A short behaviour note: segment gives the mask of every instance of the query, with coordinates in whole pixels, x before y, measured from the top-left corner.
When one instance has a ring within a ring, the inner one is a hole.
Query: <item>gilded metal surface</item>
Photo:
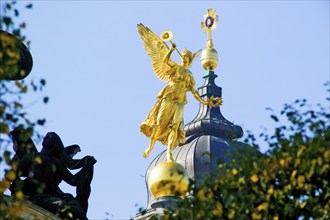
[[[207,48],[203,49],[201,56],[201,63],[204,69],[209,70],[215,70],[218,65],[218,54],[216,50],[215,49],[206,47]]]
[[[148,148],[144,151],[143,156],[147,157],[152,150],[156,141],[159,141],[165,145],[167,145],[167,161],[173,161],[172,151],[177,145],[185,143],[185,133],[183,127],[183,118],[184,106],[187,102],[186,97],[186,92],[190,91],[197,101],[210,107],[218,107],[222,102],[221,97],[211,97],[206,100],[201,99],[195,89],[195,81],[192,74],[188,69],[191,64],[200,51],[193,53],[185,49],[181,54],[181,63],[179,64],[170,59],[172,53],[176,48],[176,44],[170,41],[171,45],[170,49],[164,42],[148,28],[142,24],[138,24],[138,31],[143,41],[146,52],[152,59],[152,66],[155,73],[160,79],[169,83],[166,87],[161,90],[157,97],[157,101],[140,127],[140,132],[150,138],[150,143]],[[167,40],[171,38],[169,32],[167,32],[161,36]]]
[[[208,37],[207,46],[209,48],[213,48],[212,37],[212,30],[216,29],[216,23],[218,20],[218,16],[216,15],[216,11],[212,9],[208,9],[208,11],[204,16],[204,22],[201,22],[201,26],[204,30],[204,31],[208,33]]]
[[[183,166],[173,161],[166,161],[154,167],[151,171],[147,180],[149,188],[153,195],[157,198],[164,196],[184,196],[188,190],[189,180],[187,172]]]
[[[160,36],[160,39],[165,42],[169,42],[168,41],[172,44],[174,44],[171,39],[172,39],[173,35],[172,31],[168,30],[167,30],[163,32],[162,32]],[[177,48],[175,48],[178,53],[183,60],[183,56],[182,55]]]
[[[212,9],[208,9],[208,11],[204,16],[204,22],[201,23],[201,27],[205,30],[204,31],[208,33],[208,37],[206,45],[206,47],[202,52],[201,59],[201,63],[204,69],[209,70],[213,70],[217,67],[218,63],[218,55],[217,51],[212,47],[214,47],[212,39],[212,30],[216,30],[216,23],[218,20],[218,16],[216,15],[216,11]]]

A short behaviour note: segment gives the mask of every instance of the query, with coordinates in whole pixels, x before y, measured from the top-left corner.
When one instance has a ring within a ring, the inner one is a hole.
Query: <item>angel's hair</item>
[[[188,50],[185,48],[181,54],[182,54],[182,57],[187,56],[189,57],[190,61],[191,62],[192,62],[193,56],[192,52]]]

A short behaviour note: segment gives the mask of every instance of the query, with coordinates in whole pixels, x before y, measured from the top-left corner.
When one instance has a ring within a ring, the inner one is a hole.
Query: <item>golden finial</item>
[[[216,15],[216,11],[212,9],[208,9],[207,13],[204,16],[204,22],[201,22],[201,26],[204,30],[204,31],[208,33],[208,37],[206,45],[206,48],[202,51],[201,60],[202,66],[207,70],[213,70],[217,67],[218,63],[218,55],[217,51],[212,47],[214,47],[212,39],[212,30],[216,29],[216,23],[218,20],[218,16]]]
[[[211,31],[215,29],[216,29],[216,23],[218,20],[218,16],[216,15],[216,11],[212,9],[208,9],[208,11],[204,16],[204,22],[201,22],[201,26],[204,30],[204,31],[208,33],[208,40],[207,47],[212,48],[213,48],[212,38]]]
[[[150,172],[147,177],[147,183],[150,190],[155,198],[166,196],[184,196],[188,190],[189,182],[189,177],[184,167],[180,164],[176,162],[172,161],[167,161],[162,163],[161,163],[152,168]]]

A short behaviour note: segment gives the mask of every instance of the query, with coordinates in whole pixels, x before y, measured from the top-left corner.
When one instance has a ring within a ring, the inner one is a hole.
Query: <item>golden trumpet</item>
[[[172,44],[174,44],[171,39],[172,39],[173,35],[172,31],[168,30],[164,31],[163,31],[160,36],[160,39],[165,42],[169,42],[168,41]],[[181,58],[183,58],[181,54],[177,48],[174,49],[179,53],[179,54]]]
[[[164,31],[161,33],[160,39],[165,42],[170,41],[171,41],[171,40],[173,36],[173,35],[172,31],[168,30]]]

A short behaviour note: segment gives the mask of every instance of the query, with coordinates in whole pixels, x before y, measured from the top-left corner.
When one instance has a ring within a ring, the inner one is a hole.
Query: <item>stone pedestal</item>
[[[56,220],[60,220],[62,219],[52,213],[39,206],[34,204],[28,200],[23,200],[22,203],[25,207],[25,210],[23,211],[19,214],[19,218],[24,219],[44,220],[47,219]],[[9,196],[5,196],[5,200],[8,205],[12,205],[14,203],[10,201]]]

